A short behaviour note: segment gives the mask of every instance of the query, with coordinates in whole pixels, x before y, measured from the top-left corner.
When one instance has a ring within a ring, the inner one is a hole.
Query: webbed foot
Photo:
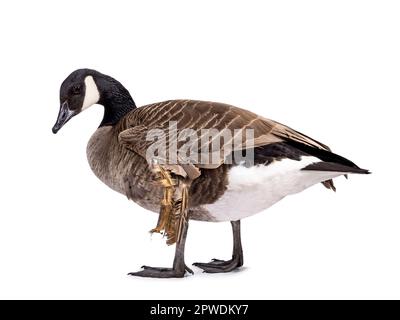
[[[223,273],[230,272],[241,267],[243,265],[243,261],[241,257],[240,256],[236,256],[229,260],[226,260],[212,259],[212,261],[208,263],[202,263],[200,262],[192,264],[197,267],[202,269],[204,272],[209,273]]]
[[[185,267],[183,268],[176,269],[172,268],[158,267],[142,266],[143,270],[136,272],[132,272],[127,275],[134,276],[144,277],[159,278],[180,278],[184,277],[186,271],[192,274],[193,274],[193,271],[185,265]]]

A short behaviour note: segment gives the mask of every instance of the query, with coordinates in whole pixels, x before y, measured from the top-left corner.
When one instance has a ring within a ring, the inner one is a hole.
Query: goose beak
[[[62,102],[60,109],[57,120],[55,124],[52,129],[52,132],[55,134],[74,116],[78,113],[77,112],[69,109],[69,106],[67,101],[66,100],[63,104]]]

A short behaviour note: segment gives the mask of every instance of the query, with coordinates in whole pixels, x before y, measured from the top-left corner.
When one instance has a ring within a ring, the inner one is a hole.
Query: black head
[[[135,107],[134,103],[129,93],[119,82],[112,78],[94,70],[88,69],[78,69],[70,74],[63,82],[60,88],[60,109],[56,123],[52,128],[53,133],[57,133],[61,128],[66,123],[73,117],[94,104],[99,103],[105,107],[105,115],[102,124],[113,124],[129,111]]]

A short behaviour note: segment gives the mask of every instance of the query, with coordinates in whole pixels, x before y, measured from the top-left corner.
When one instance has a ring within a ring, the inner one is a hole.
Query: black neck
[[[121,103],[117,103],[113,101],[109,101],[109,102],[103,104],[104,108],[104,115],[101,123],[100,126],[114,125],[118,123],[125,115],[136,108],[134,101],[131,99],[125,102]]]
[[[95,80],[100,92],[100,99],[99,104],[104,105],[104,116],[102,121],[99,127],[110,125],[114,125],[118,123],[125,115],[136,108],[136,106],[130,94],[126,88],[120,83],[116,80],[108,76],[102,75],[100,77],[96,77],[96,80]]]

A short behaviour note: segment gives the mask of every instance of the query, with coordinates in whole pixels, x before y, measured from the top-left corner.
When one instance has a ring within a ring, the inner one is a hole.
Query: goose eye
[[[75,95],[77,95],[81,93],[81,87],[79,86],[73,86],[71,90],[71,93]]]

